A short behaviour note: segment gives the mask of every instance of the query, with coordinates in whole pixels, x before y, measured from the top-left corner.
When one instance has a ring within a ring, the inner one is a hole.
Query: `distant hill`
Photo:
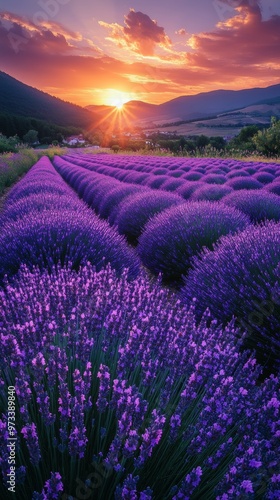
[[[7,114],[34,118],[40,120],[46,120],[57,125],[68,127],[72,126],[80,128],[86,128],[93,125],[95,118],[92,112],[81,107],[64,101],[22,83],[3,72],[0,72],[0,113],[9,113]]]
[[[182,96],[159,105],[154,105],[139,101],[131,101],[123,105],[123,107],[132,122],[143,122],[139,125],[144,125],[148,123],[160,124],[164,123],[201,119],[236,110],[257,104],[277,104],[280,97],[280,84],[264,88],[256,88],[236,91],[228,90],[220,90],[202,93],[196,95]],[[88,106],[87,108],[98,112],[102,112],[102,106]],[[111,107],[106,107],[107,111]]]

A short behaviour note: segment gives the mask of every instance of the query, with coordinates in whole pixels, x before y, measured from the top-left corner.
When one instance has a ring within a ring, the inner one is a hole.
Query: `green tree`
[[[112,149],[114,153],[116,153],[120,150],[120,146],[118,144],[114,144],[111,146],[111,150]]]
[[[34,143],[38,142],[38,133],[36,130],[30,129],[23,137],[23,141],[29,145],[33,145]]]
[[[271,117],[271,123],[270,127],[264,130],[258,132],[258,134],[254,136],[253,141],[258,151],[263,154],[267,156],[276,156],[280,154],[280,121],[275,117]]]
[[[218,136],[214,137],[215,136],[211,137],[210,138],[210,143],[211,147],[216,148],[214,149],[220,150],[224,149],[226,145],[226,142],[222,136]]]
[[[196,142],[196,146],[199,148],[203,148],[207,145],[209,144],[209,139],[208,137],[204,135],[200,135],[199,137],[198,135]]]
[[[253,139],[255,135],[259,132],[259,127],[256,125],[250,125],[242,128],[238,135],[231,140],[228,145],[229,150],[230,149],[238,149],[242,151],[252,151],[256,150],[256,146]]]

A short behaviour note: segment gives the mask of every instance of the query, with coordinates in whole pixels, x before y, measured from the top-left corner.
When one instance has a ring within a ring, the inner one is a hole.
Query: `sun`
[[[111,89],[108,93],[108,96],[106,100],[108,105],[111,106],[115,107],[116,109],[120,111],[123,107],[125,103],[129,101],[130,99],[128,94],[124,92]]]
[[[119,110],[121,110],[123,108],[124,102],[123,103],[120,99],[120,101],[114,101],[114,104],[113,105]]]

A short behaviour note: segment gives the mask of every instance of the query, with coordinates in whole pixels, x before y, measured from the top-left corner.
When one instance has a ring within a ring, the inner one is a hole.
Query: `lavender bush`
[[[0,242],[0,281],[6,275],[11,276],[17,272],[22,262],[31,267],[38,264],[41,268],[49,269],[54,265],[60,264],[65,266],[70,262],[75,269],[89,261],[96,266],[98,270],[110,261],[112,267],[119,271],[129,267],[131,276],[135,276],[139,271],[139,263],[133,251],[129,249],[124,240],[108,223],[97,218],[89,209],[85,209],[81,202],[81,212],[73,209],[55,210],[48,210],[41,212],[30,213],[25,217],[12,222],[5,221],[1,227]]]
[[[266,224],[255,226],[250,226],[239,234],[227,236],[215,246],[212,252],[205,250],[203,254],[194,260],[194,268],[190,271],[182,292],[184,298],[190,303],[195,296],[196,300],[197,314],[201,316],[207,306],[215,318],[225,323],[234,316],[238,319],[238,323],[247,334],[246,345],[257,349],[259,359],[268,364],[268,370],[280,364],[280,339],[279,306],[280,302],[279,277],[280,247],[279,243],[280,235],[280,223],[268,222]]]
[[[31,191],[30,195],[23,197],[13,203],[6,203],[2,215],[2,224],[4,219],[12,221],[25,217],[36,212],[43,212],[47,210],[61,211],[71,209],[80,212],[86,209],[86,205],[83,205],[78,198],[73,197],[73,195],[49,192],[43,192],[39,194],[33,194]]]
[[[271,220],[280,221],[280,197],[264,190],[241,190],[239,191],[235,191],[229,194],[223,199],[223,203],[236,208],[248,215],[253,223],[258,223],[267,220]]]
[[[55,265],[66,265],[70,262],[75,270],[88,261],[94,264],[98,270],[110,261],[112,266],[120,272],[125,268],[130,268],[130,276],[135,276],[139,270],[139,265],[137,257],[127,246],[123,238],[105,222],[96,217],[67,185],[53,167],[48,158],[44,157],[37,162],[26,176],[11,191],[5,205],[0,236],[0,281],[6,275],[11,276],[17,273],[22,262],[29,267],[36,265],[49,270]],[[38,196],[37,186],[39,182],[42,193]],[[53,194],[49,199],[49,190]]]
[[[8,458],[7,401],[8,387],[15,386],[17,453],[16,476],[18,499],[69,499],[94,498],[98,500],[129,499],[178,500],[183,498],[228,500],[236,498],[261,498],[269,500],[278,498],[280,482],[278,460],[280,407],[278,378],[272,376],[262,384],[257,383],[261,370],[252,357],[240,350],[239,332],[232,323],[223,329],[214,321],[210,324],[207,315],[196,325],[193,305],[189,309],[158,283],[151,284],[141,277],[130,283],[124,273],[119,279],[109,267],[98,273],[88,264],[77,273],[67,269],[57,269],[49,274],[23,267],[16,281],[0,290],[1,351],[0,356],[0,464],[3,480],[0,489],[1,498],[7,498]]]
[[[275,180],[274,182],[266,186],[265,187],[266,190],[272,193],[278,195],[276,196],[280,196],[280,182],[279,180]]]
[[[172,206],[184,203],[183,198],[175,194],[171,194],[164,192],[155,192],[157,191],[149,193],[133,194],[123,201],[119,206],[118,214],[115,221],[118,231],[121,235],[125,235],[128,241],[133,244],[137,243],[138,239],[142,233],[146,224],[150,218],[168,208]]]
[[[213,244],[222,236],[245,228],[250,222],[248,217],[237,210],[219,203],[205,202],[189,202],[177,207],[172,207],[155,217],[147,224],[143,233],[139,240],[138,252],[143,263],[149,270],[156,274],[162,273],[166,280],[180,283],[183,275],[187,274],[193,256],[199,253],[203,247],[212,248]]]
[[[219,185],[212,185],[206,184],[199,187],[201,188],[196,189],[190,197],[189,199],[192,201],[199,201],[203,200],[214,201],[218,201],[220,200],[233,191],[229,186]]]
[[[177,193],[181,196],[186,200],[189,200],[192,195],[196,190],[201,188],[205,186],[205,185],[203,182],[199,181],[191,181],[187,182],[186,180],[185,184],[177,189]]]
[[[251,190],[255,190],[260,189],[263,187],[262,183],[258,181],[252,177],[242,177],[238,176],[227,181],[226,186],[232,187],[235,190],[244,190],[242,189]]]
[[[185,181],[182,178],[178,179],[172,179],[172,177],[171,177],[162,184],[161,189],[168,191],[173,191],[171,192],[178,190],[178,188],[182,187],[185,185]]]
[[[227,179],[225,175],[221,175],[210,173],[203,177],[203,182],[205,182],[209,184],[214,184],[221,185],[225,183]]]
[[[133,194],[139,194],[147,191],[147,188],[131,184],[124,185],[119,186],[115,187],[105,195],[103,200],[100,204],[99,213],[101,217],[106,219],[108,218],[110,223],[114,223],[114,222],[119,210],[119,205],[128,197]]]
[[[275,176],[267,172],[257,172],[254,176],[254,178],[263,184],[269,184],[274,181]]]

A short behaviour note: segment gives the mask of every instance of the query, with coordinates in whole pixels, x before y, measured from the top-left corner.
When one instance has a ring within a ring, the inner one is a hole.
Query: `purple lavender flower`
[[[21,432],[23,435],[26,441],[30,456],[30,461],[34,466],[38,465],[41,459],[41,455],[38,437],[37,430],[36,426],[34,422],[30,423],[32,424],[28,424],[22,428]]]
[[[108,366],[101,364],[98,371],[97,376],[99,380],[100,385],[99,386],[99,392],[96,404],[100,413],[103,413],[108,405],[108,398],[110,390],[110,372]]]

